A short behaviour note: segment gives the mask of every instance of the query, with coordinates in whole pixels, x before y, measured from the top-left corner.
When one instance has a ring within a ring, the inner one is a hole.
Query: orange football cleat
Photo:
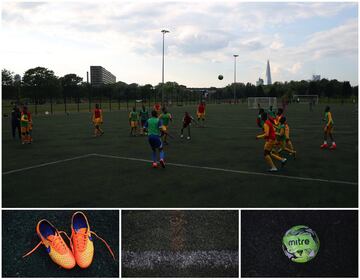
[[[37,223],[36,231],[41,240],[32,250],[22,257],[26,257],[33,253],[42,243],[46,247],[46,251],[49,255],[53,262],[66,269],[71,269],[76,265],[74,256],[72,252],[63,239],[60,234],[63,233],[69,238],[66,233],[62,231],[58,231],[48,220],[42,220]]]
[[[77,212],[73,214],[71,222],[71,227],[72,235],[71,233],[72,247],[73,253],[77,264],[82,268],[86,268],[90,266],[93,260],[94,252],[94,248],[92,235],[96,236],[99,239],[105,244],[113,258],[115,259],[114,253],[112,251],[110,247],[106,242],[106,241],[101,238],[94,233],[90,229],[89,223],[84,213],[82,212]]]

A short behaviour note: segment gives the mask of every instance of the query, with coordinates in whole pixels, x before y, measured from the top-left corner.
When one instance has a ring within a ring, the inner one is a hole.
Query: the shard
[[[271,85],[272,84],[271,75],[270,64],[268,59],[267,64],[266,73],[267,81],[267,85]]]

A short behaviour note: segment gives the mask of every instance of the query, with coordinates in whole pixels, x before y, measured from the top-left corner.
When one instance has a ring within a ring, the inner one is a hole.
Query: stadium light
[[[236,58],[239,56],[236,54],[232,55],[234,56],[234,105],[236,101]]]
[[[163,36],[162,55],[162,98],[161,96],[162,103],[162,107],[164,103],[164,40],[165,34],[171,32],[169,31],[164,29],[160,32],[162,32]]]

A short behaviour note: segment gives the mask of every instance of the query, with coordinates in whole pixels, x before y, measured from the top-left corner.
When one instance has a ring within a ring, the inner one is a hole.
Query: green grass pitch
[[[151,151],[146,137],[129,137],[129,128],[126,111],[104,112],[104,136],[94,139],[90,113],[77,113],[34,116],[34,144],[22,145],[11,137],[10,119],[5,117],[2,122],[3,144],[2,173],[2,189],[3,207],[277,207],[357,207],[358,187],[358,120],[356,106],[348,104],[330,104],[335,122],[334,136],[338,147],[335,151],[321,150],[324,104],[318,104],[311,113],[307,105],[293,104],[288,107],[287,116],[291,131],[291,137],[298,154],[296,161],[288,155],[288,163],[274,176],[268,173],[266,164],[263,158],[263,140],[254,140],[260,131],[255,122],[257,111],[247,109],[246,105],[207,105],[206,128],[192,127],[192,141],[178,138],[183,114],[186,110],[195,115],[196,106],[172,107],[168,110],[175,116],[169,132],[177,137],[169,140],[170,145],[165,147],[166,161],[170,164],[164,169],[152,169],[149,162],[140,160],[151,160]]]

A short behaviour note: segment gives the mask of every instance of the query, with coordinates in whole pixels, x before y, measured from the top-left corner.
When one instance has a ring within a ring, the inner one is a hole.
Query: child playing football
[[[204,126],[205,120],[205,114],[206,106],[204,102],[200,102],[199,106],[198,104],[197,115],[198,120],[199,124],[201,119],[202,122],[202,127]]]
[[[256,122],[258,126],[258,127],[263,128],[264,121],[262,119],[262,114],[264,113],[264,109],[260,108],[258,114],[257,119],[256,117]],[[259,103],[258,105],[260,106]]]
[[[180,137],[182,138],[184,137],[183,132],[185,128],[188,128],[188,134],[187,139],[190,140],[191,138],[190,128],[191,126],[191,122],[195,120],[194,119],[188,112],[185,112],[183,119],[182,130],[181,128],[181,133]]]
[[[332,144],[329,149],[334,150],[332,149],[336,149],[336,145],[335,141],[333,137],[333,129],[334,123],[331,112],[330,111],[330,107],[328,106],[326,106],[325,111],[325,116],[324,120],[326,123],[325,127],[324,128],[324,142],[320,147],[321,149],[328,148],[327,140],[327,136],[329,136],[332,142]]]
[[[286,119],[285,117],[281,117],[280,121],[279,119],[278,132],[276,133],[277,137],[277,142],[279,147],[279,151],[277,152],[281,152],[283,150],[294,156],[294,160],[296,157],[296,152],[293,148],[291,141],[289,137],[289,127],[286,121]]]
[[[148,134],[148,140],[152,150],[152,164],[153,168],[157,168],[158,167],[157,160],[157,150],[159,150],[160,164],[164,169],[165,167],[163,145],[162,146],[161,135],[163,126],[162,121],[157,117],[157,113],[154,109],[151,114],[153,116],[147,120],[144,127]]]
[[[256,136],[256,139],[260,139],[264,138],[265,139],[264,152],[264,156],[265,160],[268,164],[270,167],[269,171],[274,172],[278,171],[278,170],[272,160],[272,158],[281,161],[282,166],[286,163],[287,159],[273,153],[272,151],[274,147],[276,137],[274,128],[272,123],[268,118],[267,112],[262,114],[262,120],[264,121],[263,130],[264,128],[264,133]]]
[[[144,135],[144,127],[146,122],[149,118],[149,114],[144,105],[142,105],[142,109],[139,111],[140,121],[141,122],[140,133],[142,135]]]
[[[172,122],[172,115],[168,112],[167,111],[165,107],[163,108],[163,112],[159,117],[159,118],[162,122],[163,126],[163,131],[166,132],[168,131],[168,127],[170,122]],[[165,133],[163,133],[163,142],[164,144],[168,144],[167,139],[167,134]]]
[[[31,120],[31,116],[26,106],[24,106],[22,111],[21,114],[20,120],[21,134],[22,144],[31,144],[32,139],[29,133],[29,129]]]
[[[99,126],[103,124],[103,116],[102,111],[100,108],[99,104],[95,104],[95,108],[92,115],[92,120],[94,127],[94,137],[100,136],[104,134],[103,130]]]
[[[154,106],[154,110],[157,112],[157,116],[159,116],[161,112],[161,105],[158,103],[157,102]]]
[[[138,112],[137,112],[135,107],[134,106],[132,110],[129,114],[129,124],[131,129],[130,132],[130,136],[136,136],[137,131],[137,127],[139,119],[139,117]]]

